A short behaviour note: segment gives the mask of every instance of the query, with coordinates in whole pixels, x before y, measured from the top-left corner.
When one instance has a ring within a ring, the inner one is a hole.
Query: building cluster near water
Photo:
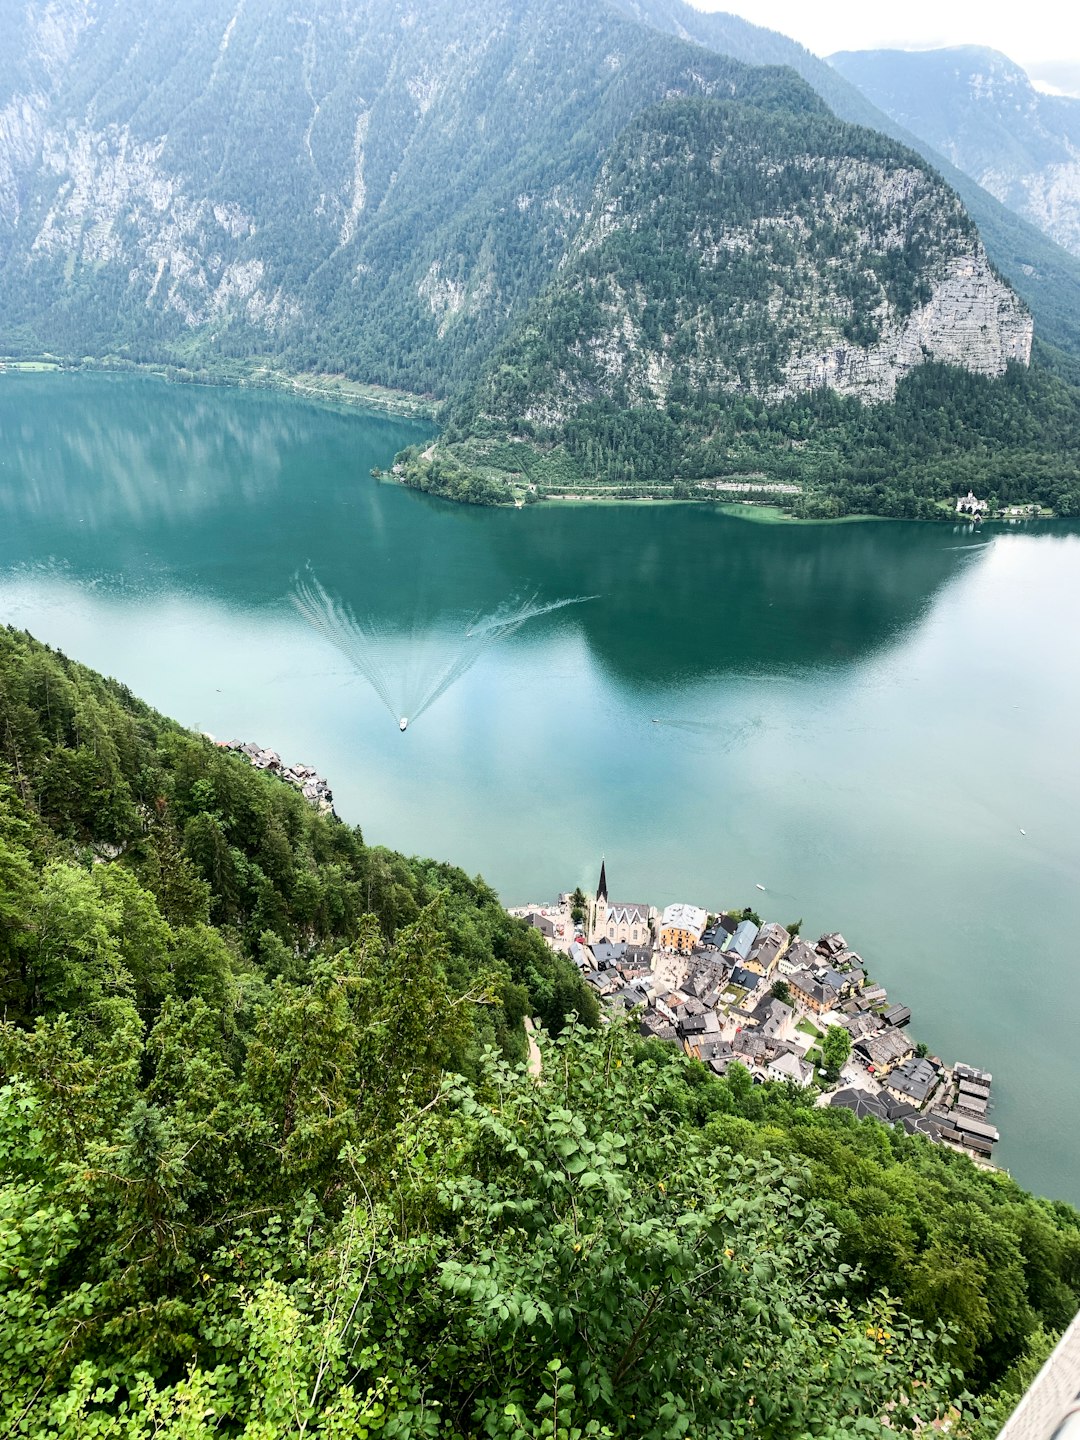
[[[221,748],[237,753],[247,759],[253,768],[274,774],[297,788],[309,802],[323,813],[330,813],[333,809],[333,795],[328,782],[316,772],[314,768],[303,764],[284,765],[278,752],[263,748],[251,742],[233,741],[217,742]]]
[[[1043,507],[1036,503],[999,506],[991,516],[989,500],[977,497],[970,489],[966,495],[958,498],[955,503],[955,512],[957,516],[970,519],[978,524],[985,518],[1007,519],[1011,521],[1037,518],[1044,513]]]
[[[758,1082],[779,1080],[817,1091],[816,1105],[841,1107],[962,1151],[985,1165],[1000,1134],[990,1121],[992,1075],[964,1064],[946,1065],[910,1037],[910,1008],[891,1001],[885,989],[872,981],[861,958],[839,933],[826,934],[813,944],[774,920],[761,924],[750,912],[709,914],[704,907],[679,902],[660,911],[646,903],[612,901],[608,895],[606,866],[602,863],[596,897],[575,912],[573,896],[565,894],[554,904],[517,907],[510,911],[537,928],[554,948],[566,951],[609,1012],[634,1012],[642,1035],[676,1044],[721,1077],[737,1062]],[[850,1055],[835,1079],[827,1075],[820,1046],[832,1027],[840,1027],[850,1036]]]

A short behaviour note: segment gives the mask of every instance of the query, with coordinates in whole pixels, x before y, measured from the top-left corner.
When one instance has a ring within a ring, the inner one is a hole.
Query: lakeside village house
[[[635,1012],[642,1036],[676,1044],[721,1077],[734,1061],[744,1065],[756,1083],[776,1079],[818,1090],[816,1105],[840,1107],[959,1149],[986,1165],[999,1135],[989,1120],[991,1075],[966,1065],[946,1066],[940,1059],[921,1053],[907,1030],[912,1013],[869,979],[862,961],[838,932],[812,943],[773,921],[761,924],[743,914],[711,914],[696,904],[672,903],[661,912],[646,903],[609,900],[606,862],[602,861],[596,894],[581,925],[573,923],[569,893],[553,905],[530,905],[510,911],[537,928],[552,947],[566,952],[610,1013]],[[836,1083],[829,1084],[820,1068],[820,1040],[832,1025],[842,1026],[851,1036],[851,1054]]]
[[[965,514],[975,517],[980,517],[988,512],[988,500],[977,498],[970,489],[966,496],[958,498],[956,502],[956,514]]]
[[[253,768],[274,774],[299,790],[306,800],[323,813],[333,813],[333,794],[327,781],[317,773],[313,767],[302,764],[284,765],[277,752],[263,748],[251,742],[233,740],[226,742],[215,741],[219,748],[231,751],[246,759]]]

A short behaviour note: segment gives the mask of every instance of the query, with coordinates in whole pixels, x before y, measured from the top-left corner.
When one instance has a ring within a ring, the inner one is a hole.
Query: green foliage
[[[110,997],[128,997],[149,1024],[168,995],[231,1003],[250,974],[304,981],[321,961],[366,934],[364,916],[375,915],[390,942],[438,898],[447,974],[456,993],[469,993],[480,976],[491,992],[475,1016],[477,1043],[524,1044],[517,1021],[529,1008],[555,1031],[571,1011],[596,1022],[596,1003],[566,958],[551,951],[536,932],[507,916],[491,888],[449,867],[366,846],[359,831],[317,814],[290,786],[253,771],[245,761],[159,717],[125,691],[10,630],[0,630],[0,763],[9,766],[10,786],[0,793],[0,874],[8,919],[0,945],[0,984],[8,1015],[18,1021],[89,1009]],[[97,757],[96,766],[80,772],[66,763],[80,749]],[[62,797],[51,781],[61,770],[67,778]],[[111,861],[86,867],[89,856]]]
[[[0,1429],[48,1440],[311,1436],[510,1437],[887,1435],[924,1422],[977,1386],[992,1414],[1080,1299],[1080,1218],[923,1141],[813,1105],[789,1086],[757,1086],[738,1064],[722,1082],[675,1048],[640,1040],[626,1020],[597,1027],[595,1005],[568,963],[461,872],[366,847],[358,833],[310,809],[290,788],[162,719],[123,691],[14,632],[0,630],[0,963],[7,1019],[0,1029]],[[102,798],[92,769],[45,815],[43,779],[71,740],[71,716],[90,714],[123,804]],[[538,1075],[527,1066],[521,1016],[545,1016]]]
[[[831,1079],[835,1079],[850,1056],[852,1044],[850,1032],[840,1025],[829,1025],[821,1042],[821,1051],[825,1070]]]
[[[577,408],[565,426],[567,445],[581,455],[590,483],[567,486],[580,494],[601,493],[611,498],[640,493],[615,486],[615,479],[649,471],[650,483],[639,492],[660,497],[676,495],[673,475],[680,473],[683,498],[716,499],[708,480],[743,477],[800,487],[801,494],[775,496],[801,519],[832,519],[859,513],[911,519],[953,519],[955,497],[969,489],[1002,505],[1036,503],[1066,517],[1080,514],[1080,392],[1037,363],[1027,367],[1012,363],[1003,377],[992,379],[940,364],[925,363],[900,382],[893,402],[872,406],[822,389],[770,406],[752,396],[700,391],[663,411],[621,408],[611,401],[591,401]]]
[[[600,1035],[572,1028],[545,1047],[541,1079],[487,1051],[474,1081],[448,1078],[419,1110],[408,1104],[383,1120],[384,1160],[376,1161],[356,1133],[333,1136],[339,1188],[331,1200],[310,1188],[313,1108],[281,1145],[275,1092],[257,1075],[229,1092],[221,1070],[164,1104],[164,1090],[139,1093],[137,1064],[115,1065],[141,1045],[136,1031],[92,1057],[85,1051],[55,1070],[73,1040],[45,1029],[8,1040],[7,1063],[24,1076],[3,1094],[8,1235],[21,1247],[8,1269],[0,1336],[19,1315],[20,1349],[0,1355],[3,1378],[30,1362],[42,1379],[36,1394],[4,1387],[5,1421],[32,1415],[35,1434],[198,1435],[197,1421],[226,1433],[546,1436],[728,1434],[889,1434],[935,1415],[958,1380],[940,1356],[945,1334],[909,1323],[887,1296],[855,1297],[834,1229],[777,1161],[735,1158],[677,1123],[683,1076],[639,1061],[637,1043],[623,1026]],[[87,1126],[67,1128],[50,1112],[74,1064],[83,1078]],[[336,1092],[335,1064],[344,1056],[339,1025],[324,1026],[322,1044],[308,1049],[324,1094]],[[191,1053],[178,1033],[143,1059],[158,1076]],[[255,1185],[267,1206],[249,1223]]]
[[[586,918],[588,909],[588,901],[580,886],[577,886],[571,896],[571,919],[576,924],[583,924]]]

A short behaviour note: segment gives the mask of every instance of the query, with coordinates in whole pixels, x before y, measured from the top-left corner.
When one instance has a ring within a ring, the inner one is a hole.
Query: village
[[[609,900],[605,862],[592,902],[578,890],[549,905],[531,904],[509,910],[539,930],[549,945],[566,952],[608,1013],[633,1013],[642,1036],[675,1044],[720,1077],[734,1064],[743,1065],[755,1082],[781,1081],[815,1092],[815,1105],[841,1107],[966,1153],[981,1166],[988,1166],[999,1132],[990,1122],[992,1075],[965,1064],[946,1065],[909,1035],[910,1008],[891,1001],[885,989],[872,980],[862,959],[838,932],[824,935],[814,944],[798,934],[799,925],[764,921],[753,911],[711,913],[701,906],[677,902],[660,911],[649,904]]]
[[[275,751],[263,748],[255,743],[236,740],[221,742],[214,740],[219,748],[231,751],[246,759],[253,768],[274,774],[300,791],[304,798],[322,813],[333,813],[333,795],[328,782],[316,772],[314,768],[305,764],[284,765],[279,754]]]

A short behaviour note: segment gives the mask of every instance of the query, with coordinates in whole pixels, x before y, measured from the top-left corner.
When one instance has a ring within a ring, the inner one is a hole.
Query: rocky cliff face
[[[1029,363],[1033,330],[1031,317],[1015,294],[992,270],[981,243],[951,191],[907,152],[883,149],[865,154],[865,133],[824,120],[794,128],[746,118],[721,103],[675,102],[652,113],[608,162],[559,280],[502,353],[489,375],[480,408],[506,424],[517,411],[534,424],[558,427],[594,400],[663,408],[675,397],[707,392],[752,395],[772,404],[819,386],[869,402],[890,400],[902,378],[930,359],[994,377],[1012,362]],[[566,345],[550,344],[552,334],[566,335]]]
[[[1030,221],[1071,252],[1080,256],[1080,100],[1037,92],[1023,69],[998,52],[974,46],[922,52],[883,51],[843,52],[831,57],[831,63],[876,105],[936,149],[1008,207]]]
[[[2,15],[11,76],[6,92],[0,84],[0,256],[18,221],[28,181],[35,165],[46,126],[48,110],[82,34],[91,22],[90,0],[28,0],[17,14]]]
[[[1080,257],[1049,237],[1038,214],[1025,221],[1026,208],[1010,209],[974,179],[948,159],[942,151],[874,103],[841,71],[781,34],[756,26],[737,16],[714,11],[706,13],[683,0],[612,0],[621,10],[662,31],[689,36],[702,45],[751,64],[788,65],[810,85],[840,119],[878,131],[915,150],[955,189],[976,222],[994,269],[1006,278],[1031,310],[1038,338],[1074,357],[1080,356]],[[1001,113],[1006,124],[995,129],[991,138],[999,158],[1012,152],[1012,121],[1022,122],[1022,113],[1014,107]],[[1045,221],[1048,226],[1051,214],[1059,217],[1072,182],[1063,176],[1045,196]],[[1074,79],[1062,65],[1058,83],[1069,84]],[[979,117],[973,129],[975,136],[986,129],[984,117]],[[1078,381],[1080,373],[1069,361],[1066,368]],[[909,57],[914,64],[926,63],[922,54]],[[945,94],[946,83],[931,85]]]
[[[126,271],[129,296],[149,308],[157,308],[191,328],[219,319],[241,319],[252,327],[273,331],[300,319],[300,304],[281,287],[266,284],[267,266],[261,258],[244,254],[244,242],[256,234],[256,221],[236,204],[216,202],[187,193],[182,180],[162,165],[163,140],[148,144],[135,140],[127,127],[112,125],[100,131],[73,125],[61,130],[45,128],[40,143],[41,174],[52,181],[52,195],[29,244],[29,262],[57,261],[70,270],[116,266]]]
[[[160,358],[276,353],[298,367],[343,370],[360,379],[445,395],[477,370],[508,324],[548,281],[577,230],[605,150],[636,114],[669,94],[721,94],[797,113],[824,109],[808,87],[789,73],[746,66],[631,23],[598,0],[314,0],[302,7],[280,0],[0,0],[0,35],[16,39],[0,65],[0,348]]]
[[[1033,334],[1033,322],[1015,294],[994,275],[980,245],[970,255],[951,258],[932,284],[929,298],[903,317],[885,312],[881,317],[881,338],[871,345],[851,346],[834,330],[826,347],[803,347],[785,363],[782,396],[822,386],[869,401],[890,400],[899,382],[927,359],[958,366],[976,374],[1001,376],[1010,361],[1029,364]]]

